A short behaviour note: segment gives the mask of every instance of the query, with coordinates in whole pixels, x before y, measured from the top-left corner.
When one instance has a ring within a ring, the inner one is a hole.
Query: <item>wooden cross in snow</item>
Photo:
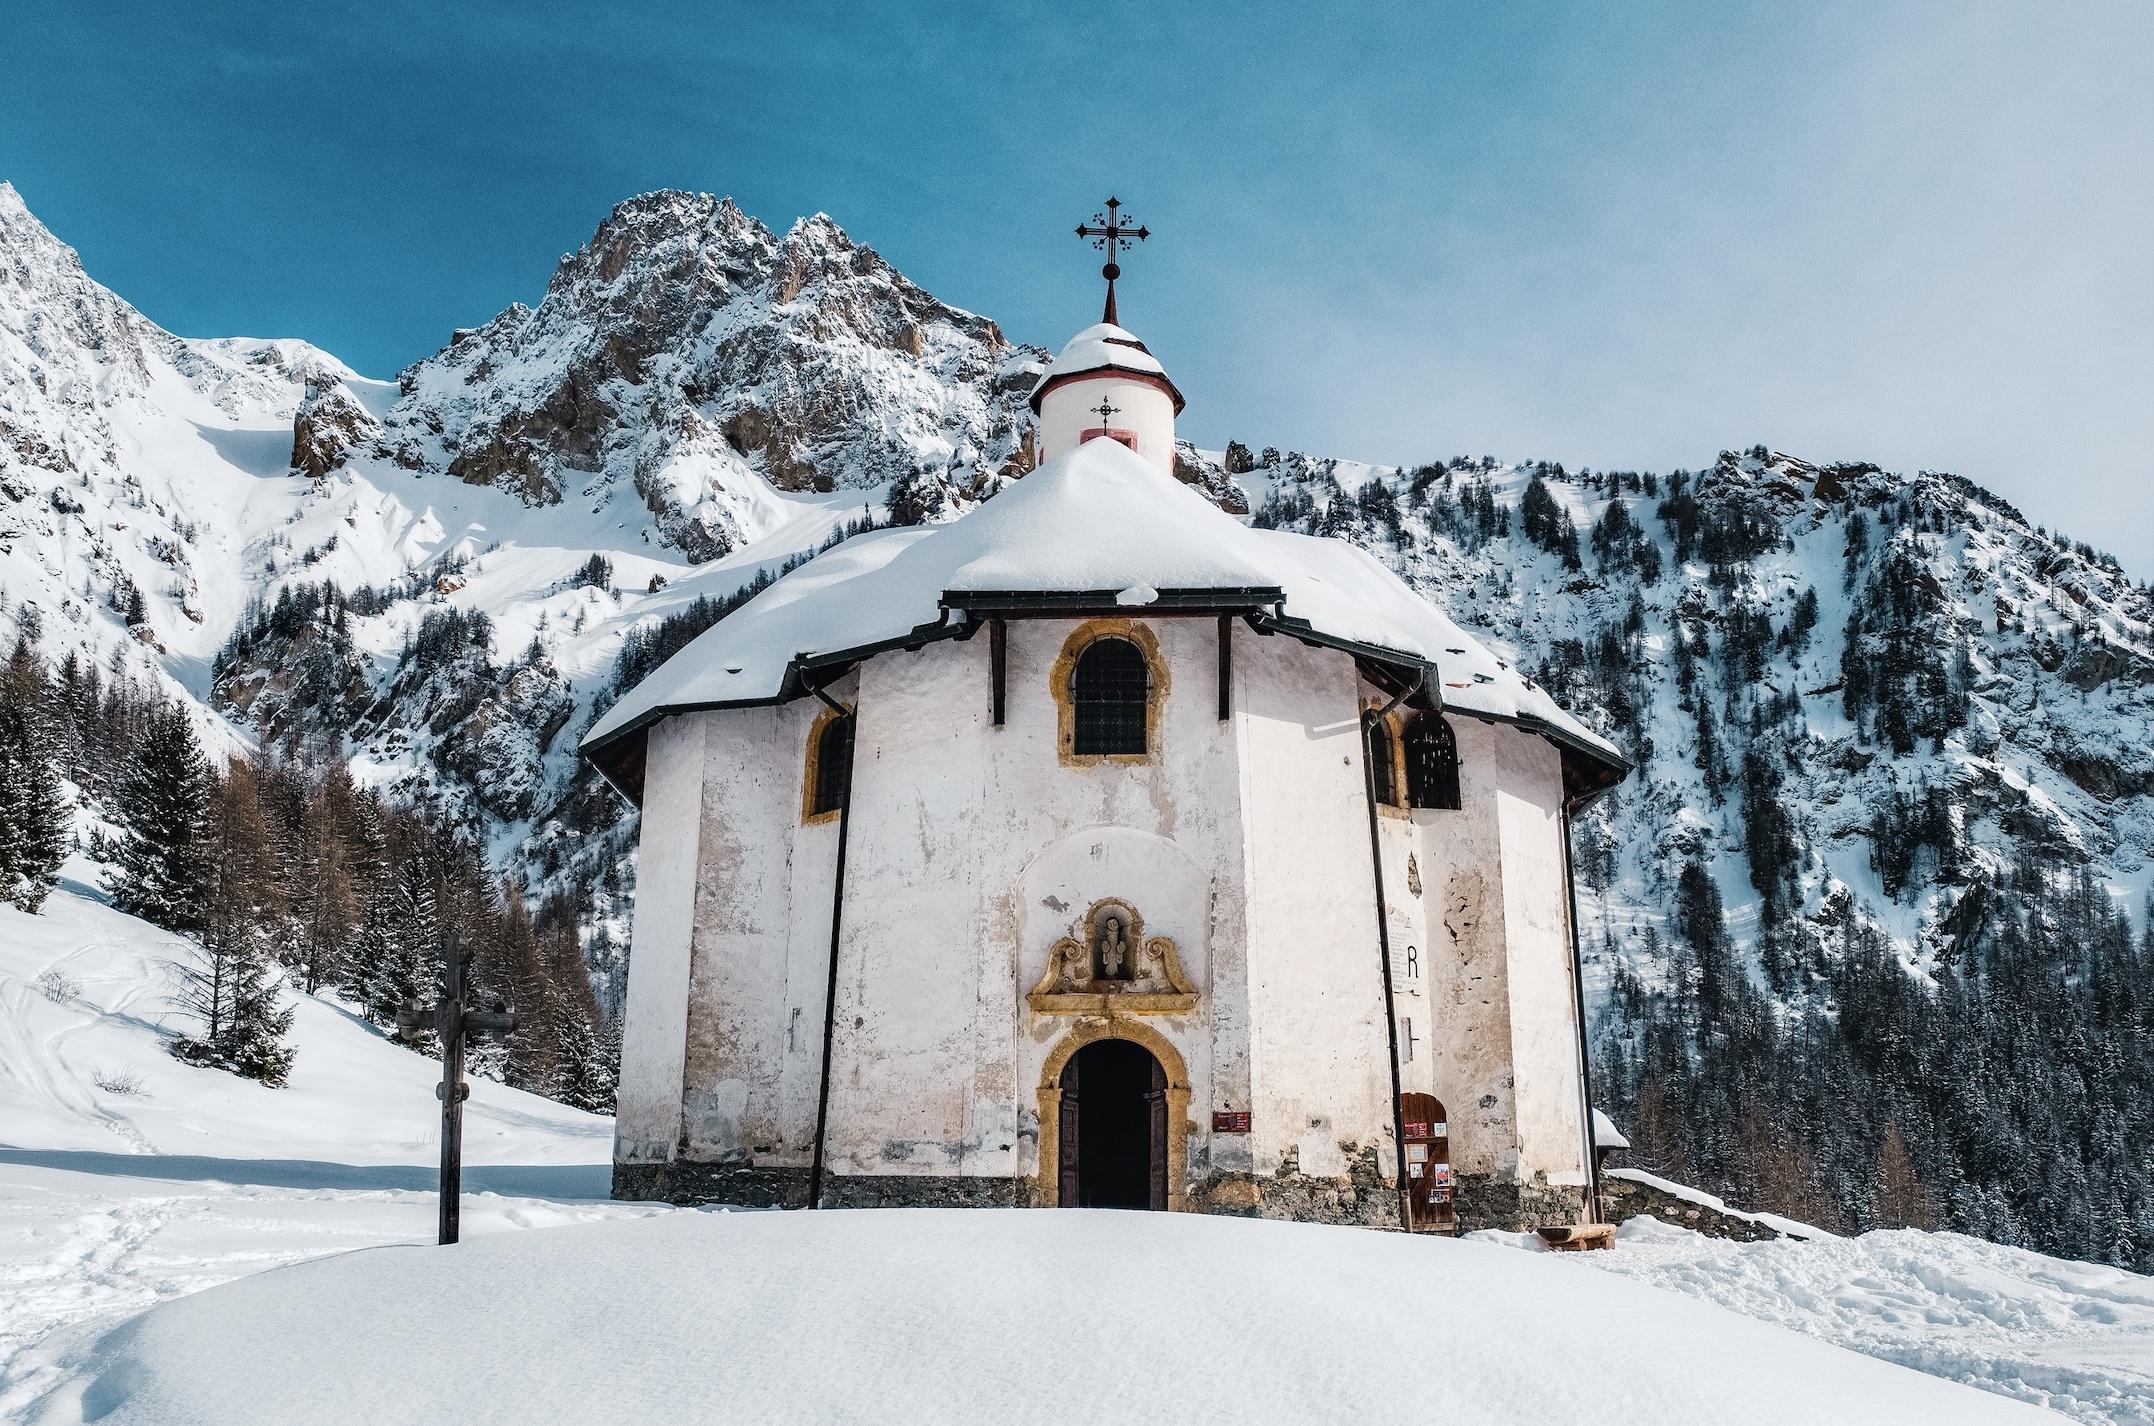
[[[499,999],[487,1010],[467,1005],[471,953],[463,949],[453,930],[444,942],[443,997],[431,1007],[416,999],[398,1013],[398,1038],[416,1042],[430,1018],[439,1039],[443,1076],[435,1091],[442,1108],[438,1242],[444,1245],[458,1242],[460,1223],[460,1196],[462,1104],[470,1093],[464,1074],[467,1039],[483,1034],[507,1035],[516,1028],[516,1018]]]
[[[1080,238],[1091,239],[1094,247],[1107,253],[1108,259],[1101,270],[1108,283],[1103,320],[1109,324],[1118,325],[1115,289],[1115,282],[1121,271],[1118,259],[1123,250],[1148,237],[1150,231],[1144,226],[1131,227],[1119,217],[1120,202],[1112,196],[1106,201],[1104,213],[1096,213],[1091,224],[1080,224],[1074,231]]]

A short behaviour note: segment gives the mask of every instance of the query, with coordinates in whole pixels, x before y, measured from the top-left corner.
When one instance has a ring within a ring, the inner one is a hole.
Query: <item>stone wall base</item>
[[[610,1194],[615,1199],[664,1202],[692,1206],[711,1204],[759,1208],[801,1208],[807,1206],[809,1177],[808,1169],[715,1164],[688,1159],[661,1163],[615,1163]],[[955,1176],[891,1175],[856,1176],[825,1174],[822,1205],[831,1208],[892,1207],[1007,1207],[1019,1203],[1017,1188],[1010,1180]]]
[[[1344,1177],[1311,1177],[1296,1172],[1291,1161],[1274,1174],[1220,1173],[1191,1184],[1186,1205],[1195,1212],[1397,1230],[1400,1198],[1381,1175],[1376,1149],[1354,1152]],[[661,1163],[615,1163],[612,1180],[613,1198],[692,1205],[717,1204],[761,1208],[799,1208],[807,1205],[808,1170],[678,1161]],[[1038,1206],[1039,1196],[1029,1180],[941,1175],[826,1175],[822,1205],[833,1208]],[[1462,1175],[1453,1187],[1459,1232],[1496,1227],[1514,1231],[1583,1221],[1586,1189],[1534,1183],[1506,1183],[1487,1176]],[[1670,1199],[1678,1212],[1644,1204],[1643,1194],[1626,1194],[1622,1216],[1654,1211],[1686,1226],[1703,1226],[1679,1213],[1694,1206]],[[1644,1186],[1611,1179],[1603,1187],[1644,1191]]]
[[[804,1168],[753,1167],[678,1159],[662,1163],[616,1162],[612,1173],[611,1198],[624,1200],[655,1201],[691,1206],[714,1204],[761,1208],[796,1208],[806,1206],[809,1171]]]
[[[1453,1202],[1460,1233],[1488,1229],[1525,1231],[1540,1227],[1576,1224],[1584,1221],[1589,1192],[1586,1186],[1553,1185],[1540,1178],[1523,1183],[1498,1179],[1493,1176],[1460,1174],[1454,1178]]]

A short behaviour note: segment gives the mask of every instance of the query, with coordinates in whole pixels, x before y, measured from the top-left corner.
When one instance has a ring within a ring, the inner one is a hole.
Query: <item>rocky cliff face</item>
[[[621,203],[581,249],[561,259],[537,308],[512,307],[400,376],[401,398],[386,419],[379,449],[399,466],[505,490],[532,506],[586,498],[616,484],[634,487],[662,540],[697,562],[718,557],[762,533],[751,515],[758,480],[790,493],[921,481],[970,491],[1012,462],[1021,445],[1023,402],[1046,354],[1008,343],[995,323],[939,302],[819,214],[776,236],[725,198],[661,191]]]

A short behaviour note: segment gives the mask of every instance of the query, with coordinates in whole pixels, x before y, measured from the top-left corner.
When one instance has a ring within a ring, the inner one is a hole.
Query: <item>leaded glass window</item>
[[[825,722],[816,741],[813,764],[814,787],[810,802],[810,815],[816,816],[840,810],[844,803],[851,773],[853,756],[853,719],[849,716],[836,716]]]
[[[1143,654],[1129,639],[1105,636],[1089,643],[1079,655],[1072,673],[1071,699],[1074,716],[1073,752],[1078,755],[1141,755],[1147,752],[1148,669]]]
[[[1460,779],[1455,735],[1448,721],[1441,714],[1426,713],[1415,716],[1408,725],[1405,737],[1408,786],[1412,807],[1458,811],[1461,806]]]

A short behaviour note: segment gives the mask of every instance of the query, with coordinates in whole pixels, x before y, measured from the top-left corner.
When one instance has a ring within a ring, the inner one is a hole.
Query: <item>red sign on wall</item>
[[[1215,1111],[1212,1117],[1212,1129],[1214,1133],[1226,1133],[1245,1134],[1250,1132],[1251,1117],[1249,1111]]]

